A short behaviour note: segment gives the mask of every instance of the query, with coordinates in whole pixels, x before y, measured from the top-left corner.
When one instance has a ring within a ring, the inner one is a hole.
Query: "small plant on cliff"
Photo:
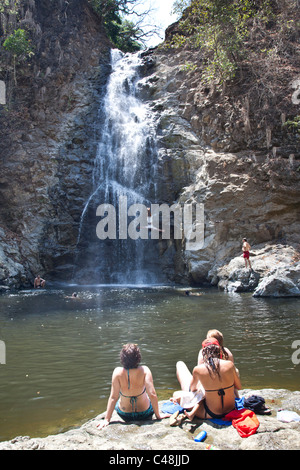
[[[15,85],[17,85],[16,72],[16,64],[24,60],[28,57],[32,56],[35,53],[33,53],[30,41],[25,30],[21,29],[17,29],[11,34],[7,37],[3,44],[4,49],[11,53],[13,61],[13,68]]]
[[[294,133],[300,137],[300,115],[298,115],[291,119],[288,119],[283,125],[284,129],[285,128],[290,132]]]
[[[17,12],[17,8],[19,4],[19,0],[0,0],[0,13],[7,12],[8,12],[11,14],[16,14]]]

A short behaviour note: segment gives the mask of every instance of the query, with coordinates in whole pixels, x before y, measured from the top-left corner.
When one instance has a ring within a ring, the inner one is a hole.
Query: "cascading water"
[[[104,284],[109,283],[151,284],[163,281],[158,263],[158,243],[151,239],[147,240],[116,239],[100,240],[96,237],[96,208],[102,204],[112,204],[118,214],[120,197],[126,197],[128,205],[139,204],[150,205],[156,196],[156,168],[157,156],[154,124],[147,106],[136,96],[139,81],[138,70],[142,62],[139,54],[124,54],[117,50],[111,50],[111,64],[112,68],[103,105],[103,122],[101,128],[101,135],[95,158],[91,185],[92,189],[81,216],[77,248],[78,248],[76,265],[75,280],[86,283]]]

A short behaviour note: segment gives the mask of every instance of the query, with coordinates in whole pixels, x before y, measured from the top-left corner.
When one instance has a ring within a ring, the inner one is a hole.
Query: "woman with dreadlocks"
[[[187,391],[196,391],[199,383],[200,382],[205,391],[205,398],[200,402],[198,407],[191,413],[186,412],[187,417],[192,420],[195,415],[201,419],[221,419],[227,414],[235,408],[235,389],[241,390],[241,382],[235,366],[232,361],[222,359],[222,351],[218,341],[214,338],[210,338],[203,341],[202,345],[203,363],[197,366],[193,370],[193,374],[190,373],[186,365],[181,361],[176,364],[177,376],[182,390]]]

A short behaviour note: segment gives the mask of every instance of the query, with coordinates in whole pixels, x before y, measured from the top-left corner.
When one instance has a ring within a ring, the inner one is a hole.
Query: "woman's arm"
[[[241,382],[238,369],[234,366],[233,371],[234,369],[234,385],[235,389],[239,390],[243,389],[242,388]]]
[[[119,368],[115,369],[112,376],[112,380],[110,396],[108,400],[107,409],[104,421],[103,421],[96,426],[100,429],[102,429],[109,425],[115,406],[119,397],[120,390],[119,375]]]
[[[199,366],[195,366],[193,370],[192,378],[190,386],[190,391],[198,391],[199,382],[199,380],[201,384],[198,368],[199,368]]]
[[[234,359],[233,355],[229,349],[225,347],[224,350],[227,352],[228,356],[228,360],[229,360],[234,363]]]
[[[159,409],[158,400],[155,388],[154,386],[152,374],[150,370],[147,366],[144,366],[145,374],[145,387],[153,408],[155,414],[157,419],[162,419]]]
[[[203,355],[202,351],[204,350],[201,349],[198,354],[197,364],[199,365],[203,363]]]

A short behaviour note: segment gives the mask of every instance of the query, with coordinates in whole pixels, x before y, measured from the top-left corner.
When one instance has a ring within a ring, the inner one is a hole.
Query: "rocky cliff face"
[[[14,88],[7,78],[7,91],[8,111],[2,106],[0,119],[1,131],[0,153],[1,163],[0,188],[0,240],[1,244],[0,259],[0,284],[11,286],[29,285],[37,273],[60,280],[68,279],[71,272],[78,231],[79,218],[88,193],[98,130],[94,124],[99,121],[99,103],[109,72],[110,44],[96,16],[85,1],[77,0],[67,2],[56,0],[51,2],[43,1],[23,1],[20,25],[27,24],[30,28],[35,46],[32,63],[18,71],[18,85]]]
[[[298,107],[292,100],[295,80],[300,74],[299,66],[293,58],[297,50],[297,40],[291,38],[285,45],[285,61],[270,61],[268,75],[260,76],[253,65],[246,64],[237,81],[220,90],[214,86],[207,86],[200,82],[201,60],[194,50],[167,48],[168,41],[178,26],[174,24],[167,32],[164,46],[145,52],[140,95],[155,115],[159,156],[159,202],[202,203],[205,209],[205,243],[202,250],[188,251],[183,240],[161,244],[160,251],[163,268],[171,281],[194,283],[218,283],[218,269],[240,253],[241,239],[246,236],[254,247],[265,243],[289,245],[299,254],[299,157],[299,135],[281,126],[288,117],[297,115]],[[29,285],[37,272],[51,280],[69,280],[72,274],[80,216],[89,192],[95,148],[101,125],[101,111],[99,107],[109,72],[109,43],[95,15],[84,0],[62,1],[56,0],[50,4],[45,1],[23,1],[22,21],[29,23],[36,42],[35,55],[31,65],[18,78],[18,87],[9,90],[10,111],[1,108],[0,242],[0,284],[7,286]],[[194,62],[198,68],[184,69],[187,62]],[[256,38],[256,46],[266,35]],[[1,72],[0,78],[5,80],[6,75]]]
[[[244,64],[245,71],[228,87],[221,89],[206,86],[199,80],[202,65],[198,53],[187,48],[175,49],[165,46],[179,26],[175,23],[167,32],[165,45],[146,54],[146,75],[143,92],[157,118],[157,131],[162,179],[161,199],[168,201],[176,200],[180,203],[203,203],[205,208],[205,241],[203,249],[195,252],[186,250],[184,242],[173,245],[164,254],[167,266],[171,250],[175,250],[174,264],[175,268],[169,275],[175,280],[199,283],[208,281],[217,284],[216,270],[241,252],[242,237],[247,237],[253,247],[264,243],[290,245],[299,253],[298,233],[300,228],[299,197],[300,170],[299,135],[288,133],[282,124],[288,115],[297,115],[298,105],[293,98],[295,81],[300,71],[294,60],[293,54],[280,65],[278,61],[270,66],[272,70],[268,76],[271,95],[265,90],[265,97],[256,82],[263,81],[266,65],[258,64],[256,79],[249,69],[249,63]],[[196,69],[184,70],[187,63],[196,64]],[[297,41],[291,40],[289,47],[297,47]]]

